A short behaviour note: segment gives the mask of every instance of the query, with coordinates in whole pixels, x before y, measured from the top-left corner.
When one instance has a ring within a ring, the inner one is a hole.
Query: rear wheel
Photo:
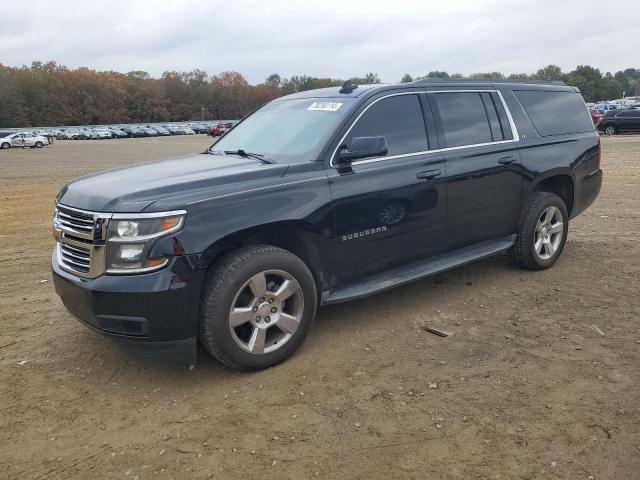
[[[203,296],[199,329],[200,341],[211,354],[225,365],[238,370],[263,369],[279,363],[294,353],[304,339],[315,315],[317,297],[314,279],[304,262],[290,252],[271,246],[263,245],[244,248],[231,253],[213,267]]]
[[[539,270],[551,267],[557,260],[561,254],[565,244],[568,231],[568,214],[563,200],[557,195],[546,192],[534,192],[530,200],[524,220],[519,229],[515,243],[512,249],[512,255],[517,264],[531,270]]]
[[[617,132],[617,130],[615,126],[613,125],[606,125],[604,128],[604,133],[607,135],[615,135]]]

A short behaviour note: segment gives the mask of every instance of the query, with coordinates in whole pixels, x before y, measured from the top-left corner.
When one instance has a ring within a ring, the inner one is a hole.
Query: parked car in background
[[[109,131],[111,132],[112,136],[112,138],[127,138],[128,136],[127,132],[117,127],[109,127]]]
[[[150,128],[151,128],[157,132],[158,136],[169,136],[170,134],[169,130],[168,130],[164,127],[160,125],[156,125],[152,126],[147,126]]]
[[[75,129],[71,131],[70,132],[70,139],[77,140],[85,140],[90,139],[90,135],[88,131],[83,129]]]
[[[213,127],[210,131],[210,135],[213,136],[221,136],[223,135],[233,127],[233,123],[229,122],[225,122],[227,123],[220,123]]]
[[[49,143],[46,137],[32,133],[14,133],[0,139],[0,148],[4,149],[20,147],[41,148]]]
[[[88,128],[84,130],[88,133],[87,134],[88,139],[99,139],[98,133],[97,133],[96,129],[92,128]]]
[[[640,132],[640,108],[630,108],[623,110],[613,110],[609,111],[604,115],[603,119],[597,126],[598,130],[603,131],[605,134],[610,135],[627,132]]]
[[[190,128],[197,134],[207,134],[211,127],[205,124],[197,123],[191,123],[187,126]]]
[[[158,132],[152,128],[151,128],[147,126],[142,126],[140,127],[139,127],[145,137],[153,137],[158,136]]]
[[[143,137],[144,135],[143,131],[138,127],[136,126],[130,125],[122,128],[123,131],[127,133],[130,138],[137,137]]]
[[[164,125],[164,129],[165,127],[170,133],[170,135],[180,135],[184,134],[178,126],[174,125],[171,125],[167,124],[169,125]]]
[[[590,115],[593,122],[596,126],[603,120],[604,116],[602,113],[597,110],[593,109],[589,111]]]
[[[112,132],[108,129],[104,128],[105,129],[96,129],[95,132],[97,136],[98,139],[109,139],[113,138]]]
[[[68,133],[67,129],[58,129],[55,135],[57,140],[67,140],[68,138]]]
[[[192,128],[185,126],[180,126],[181,131],[186,135],[194,135],[195,133],[195,132]]]

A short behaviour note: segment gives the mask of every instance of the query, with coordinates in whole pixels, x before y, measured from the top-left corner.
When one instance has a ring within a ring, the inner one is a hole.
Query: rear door
[[[640,131],[640,109],[633,109],[621,112],[616,115],[618,123],[619,130],[624,131]]]
[[[36,136],[33,134],[24,134],[24,145],[30,147],[35,145],[35,140]]]
[[[439,140],[445,154],[447,174],[447,210],[446,214],[447,248],[456,248],[488,239],[516,233],[521,204],[522,179],[516,132],[501,96],[496,90],[480,91],[451,91],[430,93],[429,97],[433,104]]]
[[[421,90],[382,94],[373,98],[355,114],[356,119],[339,144],[349,146],[352,138],[368,136],[385,136],[389,147],[388,156],[354,161],[348,171],[331,168],[328,173],[332,196],[337,245],[334,271],[338,272],[336,283],[352,278],[360,277],[440,252],[444,247],[444,233],[445,193],[443,180],[446,175],[442,154],[431,150],[426,131],[432,130],[435,143],[435,130],[425,93]]]

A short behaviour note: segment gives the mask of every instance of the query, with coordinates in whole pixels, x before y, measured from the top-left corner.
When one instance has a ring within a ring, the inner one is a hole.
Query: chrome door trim
[[[459,146],[436,149],[382,157],[373,157],[352,162],[351,165],[357,165],[409,157],[433,153],[438,153],[477,147],[492,145],[496,145],[519,142],[520,137],[515,122],[502,94],[498,89],[472,89],[470,90],[461,90],[415,91],[396,93],[383,96],[376,99],[366,106],[360,114],[356,118],[342,137],[333,152],[330,162],[332,168],[339,168],[334,165],[334,160],[341,144],[364,113],[374,104],[383,99],[395,96],[406,95],[419,95],[422,93],[434,94],[443,93],[496,93],[500,99],[506,114],[512,133],[513,139]]]

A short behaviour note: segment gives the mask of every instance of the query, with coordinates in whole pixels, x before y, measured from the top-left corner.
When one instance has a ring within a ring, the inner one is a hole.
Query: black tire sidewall
[[[4,149],[8,149],[10,148],[10,144],[6,142],[2,142],[4,143],[0,144],[0,148]]]
[[[314,318],[317,304],[317,294],[313,276],[304,263],[292,254],[283,250],[277,249],[254,257],[235,268],[228,281],[216,287],[210,283],[203,301],[201,321],[206,323],[201,330],[201,341],[207,350],[224,363],[235,368],[248,370],[263,369],[281,362],[294,353],[304,340]],[[264,270],[282,270],[292,275],[301,286],[304,299],[304,307],[301,323],[294,335],[287,343],[275,351],[267,354],[256,355],[245,351],[236,344],[231,334],[228,324],[228,317],[231,304],[242,285],[252,276]]]

